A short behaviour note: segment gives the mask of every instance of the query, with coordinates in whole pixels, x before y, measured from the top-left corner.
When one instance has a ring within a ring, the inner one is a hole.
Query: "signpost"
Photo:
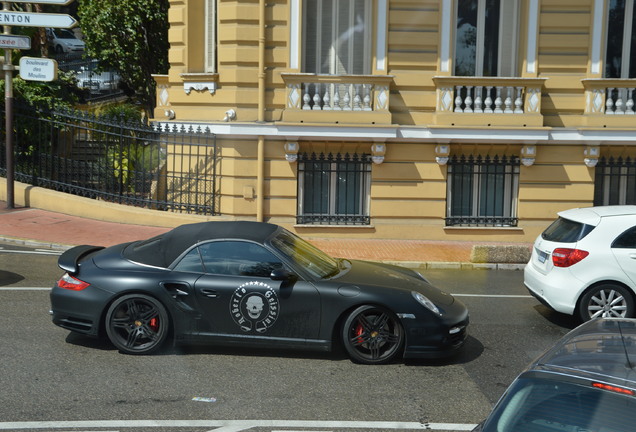
[[[20,58],[19,67],[20,65],[20,77],[25,80],[32,81],[50,82],[57,78],[57,63],[54,59],[27,57],[25,56]]]
[[[31,39],[26,36],[10,35],[4,34],[0,34],[0,48],[19,49],[31,49]]]
[[[57,5],[61,6],[69,4],[74,0],[40,0],[36,1],[30,0],[9,0],[9,2],[14,3],[36,3],[40,4]]]
[[[0,12],[0,25],[11,26],[34,27],[65,28],[70,28],[77,25],[77,21],[72,16],[65,14],[36,13],[28,12],[17,12],[4,10]]]
[[[0,12],[0,24],[3,28],[3,32],[0,36],[0,48],[4,48],[4,61],[3,65],[5,84],[5,132],[7,197],[6,195],[7,208],[14,209],[14,160],[13,137],[13,87],[12,80],[15,67],[12,63],[12,49],[29,49],[31,45],[29,38],[11,35],[11,26],[30,27],[61,28],[71,28],[78,24],[72,16],[65,14],[35,13],[12,11],[10,7],[11,3],[37,3],[53,5],[67,5],[74,0],[4,0]],[[28,57],[23,57],[20,62],[20,75],[24,80],[41,81],[53,81],[57,76],[57,63],[53,60]]]

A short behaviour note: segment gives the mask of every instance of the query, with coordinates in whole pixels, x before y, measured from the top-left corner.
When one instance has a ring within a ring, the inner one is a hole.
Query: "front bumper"
[[[452,305],[444,310],[443,315],[434,320],[428,319],[412,319],[402,318],[403,327],[406,333],[406,340],[403,358],[442,358],[451,356],[461,348],[466,340],[469,321],[468,311],[464,304],[456,299]]]

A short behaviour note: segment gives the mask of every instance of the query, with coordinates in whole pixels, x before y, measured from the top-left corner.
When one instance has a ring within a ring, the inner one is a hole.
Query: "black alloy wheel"
[[[169,319],[165,307],[158,301],[152,297],[141,294],[132,294],[120,297],[109,308],[106,317],[106,328],[107,334],[112,343],[122,352],[128,354],[149,354],[159,349],[166,340],[168,335]]]
[[[634,317],[635,306],[634,303],[634,294],[628,289],[621,285],[609,283],[605,283],[593,287],[586,292],[581,298],[578,309],[580,319],[585,322],[591,319],[600,318],[630,318]]]
[[[353,361],[364,364],[382,364],[392,361],[400,351],[404,342],[404,332],[398,319],[393,313],[383,308],[376,306],[365,305],[357,308],[349,315],[344,324],[342,336],[345,349]]]

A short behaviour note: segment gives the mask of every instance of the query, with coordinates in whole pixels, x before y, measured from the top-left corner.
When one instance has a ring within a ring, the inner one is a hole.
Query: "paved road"
[[[509,383],[529,361],[575,325],[572,320],[549,311],[527,295],[519,271],[459,270],[430,270],[425,273],[436,285],[461,297],[471,311],[470,337],[461,355],[444,361],[410,361],[381,366],[353,365],[342,352],[322,353],[193,347],[179,347],[155,356],[128,356],[120,354],[108,343],[72,334],[51,324],[48,314],[48,288],[62,274],[55,264],[57,256],[49,251],[35,251],[8,245],[0,246],[0,290],[0,430],[55,430],[72,431],[105,430],[252,431],[303,430],[323,431],[390,430],[468,430],[484,417]]]

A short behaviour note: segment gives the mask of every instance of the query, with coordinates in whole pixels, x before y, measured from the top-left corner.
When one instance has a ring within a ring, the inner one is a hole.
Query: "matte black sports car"
[[[465,341],[468,316],[466,307],[450,295],[435,288],[416,271],[391,265],[332,258],[297,236],[279,226],[267,223],[222,221],[184,225],[151,239],[122,244],[106,248],[86,245],[72,248],[59,257],[58,265],[67,272],[51,290],[52,318],[54,324],[75,332],[97,337],[105,333],[113,344],[123,353],[144,354],[156,351],[170,338],[176,343],[205,342],[209,344],[296,348],[328,350],[340,342],[353,361],[369,364],[385,363],[400,355],[407,357],[442,357],[454,352]]]

